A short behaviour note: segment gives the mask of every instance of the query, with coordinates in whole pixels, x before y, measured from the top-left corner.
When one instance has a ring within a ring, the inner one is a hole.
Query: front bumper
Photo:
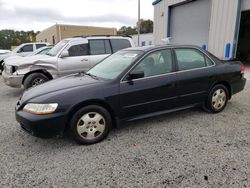
[[[16,112],[16,119],[20,124],[23,129],[32,135],[43,138],[54,137],[52,136],[62,135],[65,129],[66,125],[66,116],[64,116],[64,114],[59,113],[44,115],[39,115],[33,114],[20,110]]]
[[[3,80],[4,78],[4,83],[7,85],[11,87],[17,88],[21,88],[22,84],[22,82],[24,75],[15,75],[11,74],[13,75],[7,74],[4,70],[2,73]]]

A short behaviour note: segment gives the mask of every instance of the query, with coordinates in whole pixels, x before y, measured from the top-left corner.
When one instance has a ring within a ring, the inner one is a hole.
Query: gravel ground
[[[214,115],[206,113],[199,109],[188,110],[141,121],[134,122],[113,131],[105,141],[91,146],[80,146],[67,137],[63,138],[41,139],[30,136],[19,128],[14,116],[14,106],[22,91],[18,89],[12,89],[4,85],[0,78],[0,115],[1,119],[0,126],[0,161],[0,187],[101,187],[193,187],[250,187],[250,84],[248,83],[245,90],[233,97],[226,108],[222,113]]]

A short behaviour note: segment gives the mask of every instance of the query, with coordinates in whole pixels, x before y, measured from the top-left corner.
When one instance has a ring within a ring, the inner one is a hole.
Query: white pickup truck
[[[7,53],[4,53],[0,54],[0,70],[2,73],[3,69],[3,63],[4,59],[8,58],[9,57],[14,55],[17,56],[17,55],[20,56],[26,56],[28,55],[37,49],[38,49],[45,46],[49,45],[49,43],[39,42],[35,42],[37,43],[24,43],[18,46],[12,51],[7,51]]]

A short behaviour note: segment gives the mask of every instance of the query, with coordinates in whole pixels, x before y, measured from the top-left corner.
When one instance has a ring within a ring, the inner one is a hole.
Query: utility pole
[[[138,21],[137,25],[138,37],[138,46],[140,46],[140,24],[141,26],[140,19],[140,0],[138,0]]]

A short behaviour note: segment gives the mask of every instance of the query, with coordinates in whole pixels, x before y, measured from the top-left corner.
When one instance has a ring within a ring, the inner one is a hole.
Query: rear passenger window
[[[89,55],[88,50],[88,44],[81,44],[79,45],[75,45],[70,47],[68,51],[69,52],[69,56],[80,56]]]
[[[113,49],[113,53],[114,53],[122,49],[128,48],[132,46],[131,45],[130,42],[126,39],[111,39],[110,42],[111,40],[111,44]]]
[[[104,40],[89,40],[90,49],[90,53],[91,55],[95,55],[106,54],[105,47],[105,45]]]
[[[180,71],[184,70],[188,70],[198,68],[206,67],[206,62],[203,54],[197,50],[193,49],[175,49],[176,57],[177,57],[178,67]]]
[[[46,44],[36,44],[36,49],[38,49],[42,47],[46,46]]]

